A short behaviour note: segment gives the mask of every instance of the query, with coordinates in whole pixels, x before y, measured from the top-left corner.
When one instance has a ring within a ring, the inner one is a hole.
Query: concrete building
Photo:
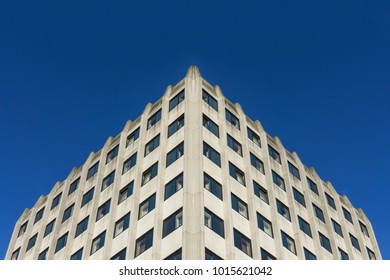
[[[355,209],[346,196],[340,196],[329,182],[322,181],[313,168],[306,167],[295,152],[288,152],[277,137],[272,137],[265,132],[259,121],[253,121],[245,115],[239,104],[233,104],[224,97],[219,87],[211,85],[201,77],[197,68],[191,65],[185,78],[175,86],[168,86],[162,98],[155,103],[147,105],[142,115],[133,121],[128,121],[122,132],[115,137],[110,137],[100,151],[90,154],[83,166],[73,169],[65,181],[57,183],[47,196],[41,196],[32,209],[26,209],[17,222],[5,259],[336,259],[382,259],[371,224],[361,209]]]

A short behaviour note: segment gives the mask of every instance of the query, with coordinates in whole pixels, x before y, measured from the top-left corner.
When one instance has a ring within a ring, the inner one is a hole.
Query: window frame
[[[89,215],[88,215],[78,223],[76,227],[75,234],[74,238],[76,238],[88,229],[89,221]]]
[[[183,208],[181,208],[177,210],[169,216],[163,220],[162,233],[162,239],[174,232],[176,229],[180,228],[183,224]]]
[[[238,117],[237,117],[231,112],[226,108],[225,109],[225,119],[233,126],[239,130],[240,130],[240,122]]]
[[[95,187],[93,187],[90,189],[85,193],[83,195],[80,208],[82,208],[86,205],[93,199],[94,195],[94,191]]]
[[[181,103],[185,100],[185,88],[184,88],[172,98],[171,99],[169,102],[169,112],[173,110],[175,108]]]
[[[269,204],[269,202],[268,191],[263,187],[255,181],[253,179],[253,182],[254,194],[258,197],[263,201],[268,204]]]
[[[276,204],[277,212],[283,217],[287,220],[291,222],[291,214],[288,206],[287,206],[278,199],[276,197]]]
[[[262,161],[251,152],[250,153],[250,160],[251,164],[254,168],[260,172],[265,175],[265,169],[263,161]]]
[[[156,193],[154,193],[140,203],[139,205],[138,214],[138,220],[142,219],[144,217],[148,214],[155,209],[155,205]],[[144,209],[143,206],[144,208],[146,203],[147,205],[147,209]],[[141,213],[141,209],[143,209],[142,215]]]
[[[268,153],[271,158],[280,164],[281,164],[281,160],[280,153],[274,148],[270,145],[268,143]]]
[[[148,130],[153,127],[161,121],[162,110],[161,108],[158,110],[149,117],[147,121],[147,130]]]
[[[153,164],[147,169],[142,173],[142,178],[141,187],[148,183],[154,178],[158,175],[158,161]],[[148,175],[149,174],[151,175]]]
[[[90,256],[97,252],[98,251],[105,246],[106,232],[106,230],[104,230],[104,231],[94,238],[93,239],[91,245]]]
[[[299,180],[300,180],[300,173],[298,168],[289,161],[288,160],[288,165],[289,173],[290,173],[296,178]]]
[[[207,116],[204,114],[203,113],[203,117],[202,121],[203,127],[204,127],[208,130],[214,135],[218,138],[219,138],[219,126]]]
[[[106,158],[106,164],[107,164],[116,158],[118,154],[119,148],[119,144],[118,144],[108,152]]]
[[[150,141],[145,144],[144,153],[144,157],[148,156],[150,154],[160,146],[160,134],[155,135]]]
[[[236,229],[234,228],[233,227],[234,246],[244,253],[251,257],[253,256],[252,251],[252,247],[251,240],[246,236]],[[243,244],[243,241],[248,244]]]
[[[235,194],[231,193],[231,203],[232,209],[236,211],[238,213],[243,217],[249,220],[249,213],[248,204],[246,203],[237,196]]]
[[[284,178],[282,177],[277,173],[273,170],[271,170],[272,172],[272,176],[273,184],[274,184],[281,189],[286,192],[286,186]]]
[[[113,238],[115,238],[125,231],[129,228],[130,220],[130,212],[129,212],[124,215],[118,220],[115,223],[114,227]],[[122,226],[120,227],[117,226],[121,225],[122,223]]]
[[[264,232],[265,233],[272,238],[274,238],[272,223],[272,222],[259,213],[257,211],[257,220],[258,228]]]
[[[180,129],[184,127],[185,123],[185,115],[183,114],[180,116],[175,120],[168,126],[167,138],[169,138],[174,134],[180,130]]]
[[[217,112],[218,112],[218,101],[210,94],[204,89],[202,87],[202,100]]]
[[[166,167],[170,166],[172,164],[184,155],[184,141],[183,141],[180,143],[167,153],[166,158]]]
[[[311,238],[312,238],[312,234],[310,224],[308,222],[298,215],[297,214],[298,220],[298,224],[301,231]]]
[[[68,237],[69,232],[66,232],[66,233],[62,235],[62,236],[57,239],[55,250],[54,254],[55,254],[61,250],[65,247],[66,247],[67,243]]]
[[[301,205],[306,208],[306,203],[304,195],[294,187],[293,188],[293,194],[295,201],[296,201]]]
[[[133,194],[134,184],[134,180],[133,180],[121,189],[120,189],[118,197],[118,205],[125,201],[125,200]]]
[[[331,244],[329,238],[325,236],[325,235],[320,232],[318,232],[319,234],[320,243],[322,247],[332,254],[332,249]],[[329,249],[328,247],[329,245]]]
[[[115,170],[114,170],[108,174],[102,181],[101,192],[108,188],[109,187],[114,183],[115,177]]]
[[[174,178],[167,183],[164,187],[164,201],[171,197],[172,196],[183,188],[184,179],[184,175],[183,172],[179,174]]]
[[[282,244],[284,248],[285,248],[295,255],[297,255],[296,247],[295,242],[295,240],[282,230],[281,229],[281,234]]]
[[[250,139],[254,144],[260,148],[261,148],[261,140],[260,136],[251,129],[252,128],[247,127],[247,135],[248,139]]]
[[[204,141],[203,142],[203,156],[207,158],[212,162],[219,167],[221,167],[221,157],[219,152],[218,152]]]
[[[135,142],[139,137],[140,131],[140,127],[137,127],[134,131],[127,136],[126,141],[126,148]]]
[[[220,236],[220,237],[225,238],[224,220],[222,219],[211,211],[208,208],[204,207],[204,225],[211,230]],[[209,219],[207,220],[206,216],[209,216]],[[209,220],[209,224],[208,222]]]
[[[137,159],[137,152],[136,152],[133,154],[127,159],[123,162],[122,171],[122,175],[126,173],[130,170],[136,165]]]
[[[153,246],[153,228],[149,230],[141,236],[137,238],[135,244],[135,248],[134,253],[135,251],[134,258],[136,258],[137,257],[146,251]],[[145,244],[140,244],[140,242],[144,243]]]
[[[96,215],[96,222],[100,220],[104,217],[110,212],[111,204],[111,198],[110,198],[98,207]]]
[[[203,175],[203,182],[204,188],[214,195],[215,196],[222,201],[223,201],[223,192],[222,185],[208,174],[204,172]],[[210,181],[209,182],[209,184],[206,183],[206,180]],[[208,186],[210,187],[207,187]]]
[[[86,181],[87,181],[91,178],[94,177],[95,174],[98,173],[100,161],[98,161],[95,163],[88,169]]]
[[[232,163],[229,160],[229,175],[235,179],[238,182],[244,186],[246,186],[245,177],[245,173],[240,169]],[[238,179],[239,177],[240,179],[240,180]]]
[[[228,147],[240,156],[242,157],[243,153],[242,149],[242,145],[229,134],[227,132],[227,143]]]

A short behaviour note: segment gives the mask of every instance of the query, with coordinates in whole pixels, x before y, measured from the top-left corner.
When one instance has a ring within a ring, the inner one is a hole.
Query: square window
[[[204,102],[205,102],[212,108],[216,111],[218,112],[218,103],[216,99],[214,98],[207,92],[203,89],[202,90],[202,98]]]
[[[184,142],[181,142],[179,145],[174,148],[169,152],[168,151],[166,162],[166,167],[170,166],[170,165],[182,156],[183,156],[184,152]]]
[[[61,199],[62,193],[59,194],[53,199],[51,207],[51,210],[55,208],[55,207],[59,205]]]
[[[366,246],[368,256],[369,258],[369,260],[376,260],[376,257],[374,252],[368,248]]]
[[[17,238],[18,237],[22,236],[25,232],[27,228],[28,222],[27,220],[24,224],[22,224],[19,230],[18,234]]]
[[[174,231],[178,228],[182,226],[183,221],[183,217],[182,208],[181,208],[168,217],[163,221],[163,231],[162,238],[166,237],[168,235]]]
[[[245,176],[244,172],[243,172],[233,164],[230,161],[229,164],[229,172],[230,176],[237,180],[238,182],[244,186],[246,186],[245,181]]]
[[[52,220],[52,221],[47,224],[44,232],[44,237],[45,237],[51,233],[53,231],[55,223],[55,219]]]
[[[261,214],[257,213],[257,220],[259,229],[260,229],[273,238],[273,234],[272,223],[267,219],[263,216]]]
[[[68,234],[68,232],[66,233],[60,237],[57,241],[55,249],[55,253],[56,253],[66,246],[67,242]]]
[[[170,137],[183,127],[184,127],[184,114],[182,115],[168,126],[168,138]]]
[[[349,260],[349,258],[348,254],[344,251],[342,249],[338,248],[339,252],[339,256],[340,260]]]
[[[261,143],[260,138],[254,131],[249,128],[247,128],[247,135],[248,137],[256,146],[261,147]]]
[[[41,220],[42,219],[45,207],[42,208],[37,212],[35,217],[34,224]]]
[[[260,251],[261,255],[261,259],[264,260],[276,260],[276,257],[275,257],[267,251],[264,249],[262,247]]]
[[[96,162],[93,166],[89,168],[87,175],[87,179],[85,180],[89,180],[92,177],[98,172],[99,166],[99,162],[100,161]]]
[[[230,148],[239,155],[242,156],[242,148],[241,144],[237,141],[231,136],[228,133],[227,135],[227,143]]]
[[[334,231],[340,236],[343,237],[342,229],[340,225],[332,219],[331,220],[333,227]]]
[[[311,179],[307,178],[307,182],[309,187],[313,193],[316,193],[314,194],[319,195],[318,188],[317,186]]]
[[[224,221],[216,215],[206,208],[204,210],[204,222],[206,227],[207,227],[216,233],[223,238],[224,238]]]
[[[79,184],[80,178],[79,176],[79,178],[75,180],[75,181],[71,183],[69,189],[68,196],[77,190]]]
[[[203,142],[203,155],[206,157],[218,166],[220,167],[221,166],[221,162],[220,155],[217,151],[210,147],[207,143]]]
[[[37,237],[38,234],[36,234],[30,238],[28,242],[26,252],[28,251],[33,247],[34,247],[36,243]]]
[[[326,199],[329,206],[331,206],[335,211],[336,209],[336,207],[334,199],[329,195],[326,193],[325,192]]]
[[[256,169],[262,173],[265,174],[264,167],[264,166],[263,162],[251,153],[250,152],[250,157],[251,165]]]
[[[130,212],[128,213],[117,221],[115,224],[114,231],[114,238],[123,232],[127,229],[128,229],[129,225],[130,217]]]
[[[362,233],[366,236],[369,237],[368,229],[367,228],[363,223],[359,221],[360,228]]]
[[[156,176],[157,176],[158,168],[158,162],[157,162],[154,164],[149,168],[145,171],[144,172],[142,176],[142,182],[141,186],[145,185],[147,183],[151,180]]]
[[[134,153],[131,157],[126,160],[123,164],[122,174],[124,174],[131,169],[136,165],[137,157],[137,153]]]
[[[325,220],[324,215],[322,210],[313,203],[312,206],[313,204],[313,209],[316,217],[324,223],[325,223]]]
[[[300,204],[304,207],[306,207],[306,205],[304,195],[295,188],[293,186],[293,191],[294,199]]]
[[[64,212],[63,214],[62,223],[63,223],[69,219],[72,215],[73,214],[74,204],[73,204],[67,208]]]
[[[359,252],[360,250],[360,246],[357,238],[351,234],[349,234],[351,241],[352,244],[354,248],[356,248]]]
[[[117,157],[119,148],[119,145],[117,145],[107,154],[106,163],[107,164]]]
[[[310,224],[304,220],[304,219],[299,216],[298,217],[298,221],[300,230],[302,231],[307,235],[312,238],[311,227],[310,229]]]
[[[171,99],[169,103],[169,111],[173,110],[176,107],[183,101],[184,101],[185,97],[185,89],[181,90],[176,96]]]
[[[110,209],[110,205],[111,199],[109,199],[99,207],[97,211],[96,221],[100,220],[103,217],[107,214],[108,214]]]
[[[240,199],[235,195],[232,192],[231,196],[232,208],[240,214],[247,219],[249,219],[248,214],[248,209],[247,204]]]
[[[70,257],[70,260],[82,260],[83,252],[83,248],[81,248]]]
[[[288,235],[285,232],[281,231],[282,241],[283,246],[291,252],[296,255],[296,250],[295,243],[294,239],[293,239]]]
[[[154,126],[156,124],[161,120],[161,109],[160,109],[148,119],[147,124],[147,130]]]
[[[159,134],[152,139],[145,145],[145,149],[144,156],[145,157],[151,153],[152,152],[159,147],[160,143],[160,134]]]
[[[46,260],[47,258],[48,249],[50,248],[46,248],[45,250],[41,252],[38,256],[38,260]]]
[[[150,248],[153,244],[153,229],[150,230],[136,240],[135,251],[135,257],[139,256],[141,254]]]
[[[140,130],[139,127],[127,137],[126,142],[126,147],[127,147],[132,144],[139,138],[139,134]]]
[[[331,253],[332,253],[331,245],[329,239],[325,236],[319,232],[319,237],[321,246]]]
[[[205,115],[203,115],[203,126],[206,128],[213,134],[217,137],[219,138],[219,128],[217,124],[210,119]]]
[[[283,178],[276,173],[276,172],[272,170],[272,173],[273,183],[283,190],[286,191],[285,183]]]
[[[240,126],[239,119],[229,111],[230,110],[225,109],[226,116],[226,120],[239,130],[240,130]]]
[[[343,207],[342,206],[343,213],[346,220],[348,220],[352,225],[353,223],[352,217],[350,213],[350,212]]]
[[[288,220],[289,221],[291,222],[290,211],[289,213],[289,208],[280,201],[277,199],[276,198],[277,209],[278,213]]]
[[[182,260],[182,250],[181,248],[177,250],[176,251],[165,258],[163,259],[166,260]]]
[[[98,236],[94,238],[92,242],[90,255],[94,254],[97,251],[103,247],[104,247],[105,241],[106,230]]]
[[[234,231],[234,244],[236,248],[237,248],[249,256],[252,257],[252,251],[251,244],[251,240],[244,235],[242,233],[235,229],[233,229]]]
[[[222,185],[215,180],[210,176],[208,174],[204,173],[204,188],[210,192],[214,195],[221,200],[223,200],[222,191]]]
[[[89,217],[88,215],[86,218],[85,218],[77,224],[76,229],[75,236],[74,238],[78,237],[81,234],[85,231],[86,231],[88,227]]]
[[[165,185],[164,200],[166,200],[177,192],[181,189],[183,188],[183,173],[181,173],[167,184]]]
[[[119,191],[118,202],[118,204],[122,203],[125,200],[130,196],[132,195],[133,191],[134,180],[124,187]]]
[[[305,260],[315,260],[317,259],[315,255],[307,249],[305,247],[304,250]]]
[[[274,159],[274,160],[280,164],[281,164],[281,160],[279,152],[275,149],[269,145],[268,146],[268,150],[270,157]]]
[[[266,189],[265,189],[257,183],[258,182],[253,181],[254,192],[256,196],[257,196],[266,203],[269,204],[269,202],[268,193]]]
[[[11,256],[11,260],[17,260],[19,258],[20,248],[20,246],[18,249],[13,252]]]
[[[139,213],[138,220],[140,219],[150,212],[155,208],[155,194],[153,194],[141,203],[139,207]]]
[[[206,248],[205,249],[205,260],[221,260],[223,259],[210,250]]]
[[[88,192],[84,194],[82,200],[81,204],[81,208],[86,205],[86,204],[92,200],[94,193],[94,188],[95,187],[91,188]]]
[[[300,180],[300,176],[298,168],[297,168],[292,164],[288,161],[289,172],[295,177]]]
[[[105,190],[107,188],[113,184],[114,183],[115,175],[115,170],[113,171],[107,176],[103,179],[102,184],[101,191]]]

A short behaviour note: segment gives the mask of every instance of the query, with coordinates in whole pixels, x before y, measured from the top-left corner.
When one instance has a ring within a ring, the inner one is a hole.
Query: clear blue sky
[[[134,119],[140,115],[148,102],[154,102],[162,96],[167,85],[176,83],[184,77],[189,65],[197,65],[203,77],[211,83],[220,85],[226,97],[241,104],[245,112],[253,119],[259,119],[268,133],[279,136],[286,148],[297,153],[306,165],[314,166],[322,179],[331,181],[339,193],[347,195],[355,207],[361,207],[372,222],[384,259],[390,259],[390,224],[389,209],[390,185],[389,181],[390,167],[390,1],[311,1],[264,1],[202,1],[131,1],[127,0],[109,1],[50,0],[32,1],[0,0],[0,11],[0,258],[4,257],[14,224],[25,208],[33,206],[41,194],[48,194],[56,182],[64,180],[74,166],[81,166],[91,151],[98,151],[109,136],[120,132],[128,119]]]

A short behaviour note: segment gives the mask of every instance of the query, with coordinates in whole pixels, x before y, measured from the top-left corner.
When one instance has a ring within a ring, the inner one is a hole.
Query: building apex
[[[187,72],[186,77],[190,78],[191,79],[196,79],[200,77],[201,77],[199,70],[197,67],[198,66],[191,65],[193,66],[190,66]]]

